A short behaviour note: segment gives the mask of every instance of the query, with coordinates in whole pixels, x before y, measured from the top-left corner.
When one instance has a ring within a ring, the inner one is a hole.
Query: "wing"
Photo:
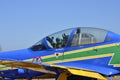
[[[86,77],[95,78],[102,80],[107,80],[107,78],[105,76],[113,75],[118,73],[118,71],[110,68],[101,67],[89,65],[82,64],[76,63],[72,64],[74,63],[64,63],[52,65],[40,64],[31,63],[19,61],[10,60],[12,61],[5,60],[4,60],[0,61],[0,63],[1,65],[5,65],[13,67],[22,68],[33,70],[41,72],[48,74],[51,74],[55,76],[55,75],[59,75],[58,78],[58,80],[62,80],[61,79],[63,80],[63,78],[66,80],[67,78],[67,76],[74,75],[82,76]],[[107,72],[106,72],[102,70],[107,70]]]
[[[80,69],[91,71],[95,72],[108,76],[114,75],[119,73],[119,71],[111,68],[101,66],[88,64],[81,63],[75,62],[68,62],[64,63],[60,63],[55,65],[58,66],[63,66],[71,68]]]
[[[42,72],[35,71],[26,69],[11,69],[9,70],[1,70],[0,72],[0,76],[4,78],[16,79],[27,78],[29,77],[27,76],[34,78],[40,78],[38,79],[43,78],[41,79],[45,78],[47,79],[48,78],[54,78],[55,75],[42,73]]]

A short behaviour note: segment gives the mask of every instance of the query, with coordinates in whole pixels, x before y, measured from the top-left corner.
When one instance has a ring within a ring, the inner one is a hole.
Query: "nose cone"
[[[26,58],[27,56],[28,58],[30,54],[30,50],[28,49],[21,49],[23,50],[18,50],[5,52],[1,52],[0,55],[0,60],[22,60]]]

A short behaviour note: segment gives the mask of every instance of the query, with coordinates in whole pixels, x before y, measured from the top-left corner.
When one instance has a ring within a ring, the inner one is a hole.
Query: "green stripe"
[[[115,57],[114,55],[112,62],[111,60],[111,64],[118,64],[119,63],[120,65],[119,55],[120,57],[120,47],[118,46],[110,46],[112,47],[101,48],[90,50],[85,51],[81,52],[74,53],[63,55],[65,56],[59,56],[57,59],[55,56],[50,58],[43,59],[43,62],[48,62],[53,61],[62,60],[65,59],[63,60],[67,59],[78,58],[92,56],[100,55],[104,54],[115,53]]]
[[[0,65],[0,68],[8,68],[8,66],[6,66]]]

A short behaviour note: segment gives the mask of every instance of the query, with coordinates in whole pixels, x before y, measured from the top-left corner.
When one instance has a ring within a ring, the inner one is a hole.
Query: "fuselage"
[[[59,64],[57,65],[63,64],[69,66],[68,64],[71,64],[76,65],[76,63],[83,64],[79,66],[82,68],[92,69],[92,66],[97,67],[95,66],[103,67],[107,68],[106,67],[118,70],[120,70],[120,59],[119,61],[120,53],[120,35],[117,34],[110,31],[105,30],[101,29],[93,28],[86,28],[82,27],[84,28],[74,28],[58,32],[59,33],[55,33],[44,38],[37,43],[31,47],[26,49],[13,51],[5,52],[0,53],[0,60],[17,60],[22,61],[39,64]],[[7,65],[6,69],[8,67]],[[72,67],[71,65],[70,67]]]

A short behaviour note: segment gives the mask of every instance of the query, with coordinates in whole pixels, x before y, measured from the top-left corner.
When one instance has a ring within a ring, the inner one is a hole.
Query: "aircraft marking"
[[[60,57],[56,58],[55,54],[50,55],[46,56],[42,56],[42,62],[45,63],[51,64],[63,62],[66,62],[78,60],[83,60],[92,59],[106,57],[110,57],[110,56],[112,57],[108,65],[112,65],[116,67],[119,67],[120,66],[120,62],[118,62],[118,56],[120,56],[120,54],[117,53],[120,52],[120,51],[117,50],[120,50],[116,48],[119,48],[120,44],[120,43],[113,43],[115,44],[110,44],[99,46],[92,47],[88,48],[80,49],[81,50],[76,50],[72,51],[64,52],[64,55],[59,55],[59,56]],[[33,60],[31,59],[27,60],[26,61],[30,62]],[[96,48],[98,51],[97,53],[95,50]],[[113,53],[114,52],[116,53]],[[64,56],[64,59],[63,57]]]
[[[116,51],[120,49],[118,49],[119,45],[118,46],[119,42],[118,44],[112,44],[100,46],[98,46],[90,48],[83,49],[74,51],[67,52],[63,53],[66,54],[64,56],[64,60],[62,56],[61,56],[57,59],[54,58],[56,57],[51,57],[51,56],[48,58],[44,58],[43,56],[43,62],[48,63],[52,63],[67,62],[77,60],[84,60],[96,58],[106,57],[111,56],[112,57],[110,63],[110,65],[120,64],[120,62],[118,62],[118,56],[120,56],[120,54],[117,53],[120,51]],[[97,49],[98,51],[97,52],[93,49]],[[116,53],[111,53],[114,52]]]

